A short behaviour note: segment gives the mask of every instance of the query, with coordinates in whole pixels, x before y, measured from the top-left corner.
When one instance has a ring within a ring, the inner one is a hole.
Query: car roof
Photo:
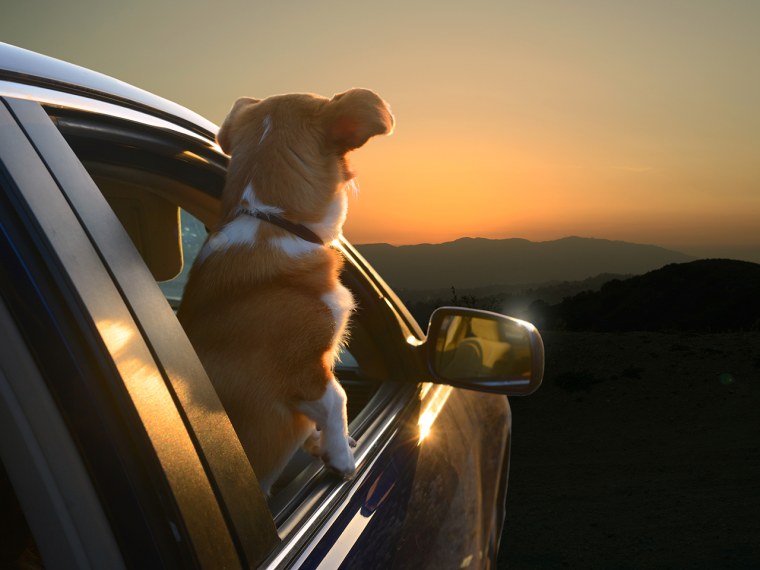
[[[91,100],[115,105],[172,123],[196,134],[213,141],[218,128],[215,124],[182,106],[109,76],[66,62],[5,43],[0,42],[0,94],[4,82],[30,87],[29,95],[34,98],[31,88],[40,88],[83,97]]]

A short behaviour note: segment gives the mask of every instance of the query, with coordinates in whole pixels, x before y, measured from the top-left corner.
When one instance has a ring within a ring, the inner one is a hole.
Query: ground
[[[540,391],[526,398],[511,398],[513,414],[513,446],[506,519],[499,558],[499,568],[519,569],[528,568],[760,568],[760,333],[686,334],[545,332],[544,337],[547,357],[546,376]]]

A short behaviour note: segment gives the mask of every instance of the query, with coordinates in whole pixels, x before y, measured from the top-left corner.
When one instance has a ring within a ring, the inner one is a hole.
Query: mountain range
[[[568,237],[552,241],[536,242],[518,238],[506,239],[464,238],[445,243],[394,246],[387,244],[363,244],[355,246],[394,289],[411,291],[438,289],[454,287],[458,290],[484,287],[582,280],[604,273],[639,275],[671,263],[681,263],[694,260],[691,256],[656,246],[592,238]]]

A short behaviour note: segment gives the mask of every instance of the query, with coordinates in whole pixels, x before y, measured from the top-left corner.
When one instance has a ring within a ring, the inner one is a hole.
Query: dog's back
[[[281,96],[261,101],[246,98],[237,102],[219,133],[218,142],[232,157],[222,201],[222,219],[211,233],[192,269],[178,315],[222,401],[264,489],[268,490],[297,446],[313,433],[315,422],[322,431],[316,450],[332,468],[346,475],[353,470],[353,459],[346,443],[345,394],[334,379],[332,369],[337,349],[344,335],[353,300],[338,279],[343,260],[337,251],[323,245],[340,236],[347,206],[346,185],[352,178],[344,153],[364,143],[371,136],[389,131],[393,120],[383,101],[366,90],[353,90],[330,100],[307,95]]]

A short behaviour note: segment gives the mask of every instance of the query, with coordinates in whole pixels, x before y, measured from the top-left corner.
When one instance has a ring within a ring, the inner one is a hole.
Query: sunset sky
[[[293,1],[193,0],[184,2],[93,0],[61,1],[3,0],[0,39],[111,75],[182,104],[219,124],[236,97],[307,91],[328,95],[356,86],[372,88],[390,103],[397,120],[396,132],[353,153],[361,191],[351,202],[345,233],[352,242],[433,243],[464,237],[519,237],[540,241],[574,235],[656,244],[700,256],[725,256],[760,261],[760,0],[510,1]]]

